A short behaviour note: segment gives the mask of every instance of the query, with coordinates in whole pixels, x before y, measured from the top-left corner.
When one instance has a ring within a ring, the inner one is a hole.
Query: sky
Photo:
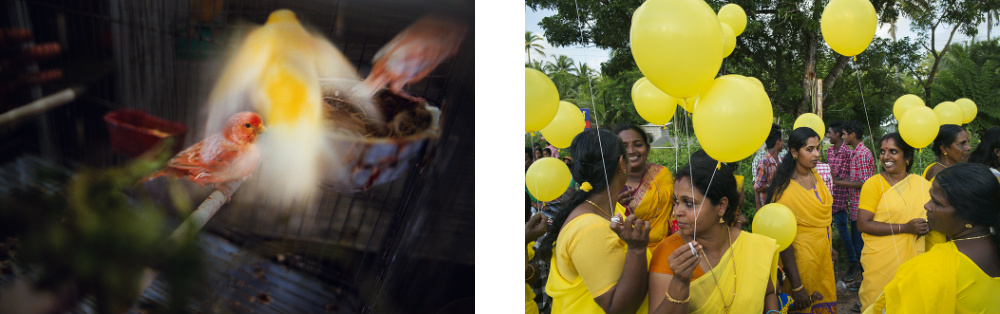
[[[607,61],[610,57],[610,51],[593,47],[585,47],[578,45],[571,47],[553,47],[546,42],[542,42],[543,50],[547,57],[542,57],[532,52],[532,60],[540,59],[546,61],[553,61],[555,55],[565,55],[571,58],[577,63],[584,61],[592,68],[600,70],[600,63]],[[537,24],[545,17],[555,15],[557,11],[544,9],[535,11],[524,5],[525,17],[525,31],[530,31],[545,38],[543,29]],[[917,34],[910,30],[910,20],[902,17],[897,25],[897,38],[901,39],[908,36],[913,39],[917,39]],[[935,45],[938,50],[944,47],[951,27],[940,27],[936,32],[937,39]],[[888,31],[888,25],[879,25],[875,35],[884,38],[890,38]],[[986,30],[986,22],[979,25],[979,34],[977,40],[985,39]],[[969,37],[956,33],[953,43],[967,41]],[[996,37],[1000,32],[1000,27],[994,26],[992,35]],[[528,57],[526,53],[523,60],[527,61]]]

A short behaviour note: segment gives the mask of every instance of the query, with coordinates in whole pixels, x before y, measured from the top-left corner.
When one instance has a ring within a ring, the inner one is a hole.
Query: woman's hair
[[[578,183],[588,182],[592,187],[591,191],[573,190],[568,200],[558,209],[546,234],[540,242],[538,253],[542,261],[548,261],[551,257],[553,247],[560,231],[570,213],[590,195],[596,193],[606,193],[608,186],[618,169],[618,161],[623,156],[625,151],[623,143],[617,135],[606,130],[597,131],[593,129],[584,131],[576,136],[571,143],[569,150],[574,161],[571,170],[573,180]],[[605,209],[613,212],[614,207]]]
[[[941,157],[942,151],[940,146],[947,146],[951,145],[956,141],[957,135],[964,131],[962,127],[952,124],[948,124],[944,125],[941,125],[937,136],[933,142],[932,149],[936,157]]]
[[[910,162],[906,163],[906,171],[908,174],[911,169],[914,162],[914,148],[904,141],[901,136],[898,132],[894,132],[885,135],[880,138],[879,143],[879,148],[881,148],[882,143],[889,139],[893,139],[896,146],[899,147],[903,155],[904,163],[908,158]]]
[[[784,156],[771,181],[766,200],[770,203],[777,201],[788,186],[795,171],[796,164],[792,152],[806,146],[809,138],[819,137],[815,131],[808,127],[799,127],[791,132],[788,141],[788,153]]]
[[[687,177],[690,179],[692,186],[704,195],[711,203],[714,206],[718,205],[723,197],[728,197],[728,205],[722,218],[728,225],[732,225],[735,221],[738,210],[739,196],[734,175],[731,168],[724,163],[716,168],[720,163],[706,154],[697,157],[693,154],[691,158],[690,164],[683,167],[675,173],[675,181]]]
[[[1000,168],[1000,160],[994,152],[994,150],[1000,148],[1000,127],[994,127],[987,130],[980,143],[975,150],[972,151],[969,158],[969,162],[974,163],[980,163],[993,168],[996,169]]]
[[[1000,193],[996,193],[1000,188],[1000,183],[985,165],[977,163],[958,163],[944,169],[935,177],[935,181],[940,187],[945,197],[954,209],[955,216],[974,224],[984,224],[990,227],[994,244],[997,248],[998,258],[1000,258]]]
[[[622,131],[631,129],[637,133],[642,137],[645,144],[649,146],[650,142],[647,134],[639,127],[635,125],[629,124],[621,124],[616,127],[615,132],[616,135],[621,133]]]

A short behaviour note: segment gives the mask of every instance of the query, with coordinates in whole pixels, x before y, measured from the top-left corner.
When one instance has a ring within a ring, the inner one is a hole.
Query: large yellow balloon
[[[811,113],[806,113],[799,116],[796,120],[793,126],[793,130],[802,127],[808,127],[814,130],[818,134],[820,139],[822,140],[825,134],[826,128],[823,121],[818,115]]]
[[[640,71],[660,90],[674,97],[689,98],[699,94],[710,86],[722,63],[722,30],[718,19],[712,9],[702,0],[645,1],[633,14],[630,32],[631,51]]]
[[[917,96],[912,94],[908,94],[900,97],[894,102],[893,111],[894,116],[897,121],[901,121],[902,116],[910,109],[918,107],[922,107],[926,105],[923,100]]]
[[[920,106],[909,110],[904,114],[898,125],[899,132],[903,140],[915,148],[922,148],[927,146],[933,142],[937,135],[940,127],[939,121],[935,111],[928,107],[924,106]]]
[[[934,107],[934,111],[937,115],[940,125],[950,124],[961,125],[963,121],[964,117],[963,111],[958,105],[953,102],[943,102]]]
[[[569,147],[574,137],[585,129],[584,115],[576,105],[565,101],[560,101],[558,111],[550,123],[541,130],[541,133],[549,143],[558,148],[565,148]]]
[[[636,109],[641,117],[650,123],[658,125],[664,125],[670,121],[675,113],[677,100],[658,89],[645,78],[640,78],[634,85],[632,91],[632,99]]]
[[[693,127],[697,138],[708,155],[719,161],[726,162],[736,162],[753,154],[764,142],[769,132],[773,118],[773,113],[769,101],[765,103],[766,96],[760,96],[763,91],[750,80],[738,75],[727,75],[717,79],[708,91],[701,96],[693,115]]]
[[[559,96],[555,84],[543,73],[537,70],[525,67],[525,132],[535,132],[540,130],[546,126],[553,118],[558,110],[559,104]]]
[[[974,120],[978,112],[978,109],[975,103],[971,100],[967,98],[960,98],[954,102],[962,109],[963,115],[963,124],[967,124]]]
[[[876,30],[877,16],[874,8],[869,0],[831,0],[824,9],[821,18],[821,31],[828,45],[837,52],[845,56],[856,56],[865,50],[874,38]]]
[[[746,23],[746,16],[744,10],[737,4],[730,3],[721,8],[718,13],[718,18],[721,22],[730,26],[734,32],[735,36],[739,36],[745,29]]]
[[[550,157],[545,157],[536,161],[530,166],[525,175],[525,183],[528,190],[539,201],[547,202],[555,199],[565,193],[571,181],[571,173],[565,163],[558,159]]]
[[[784,205],[779,203],[771,203],[762,207],[758,210],[753,218],[752,225],[752,233],[763,235],[775,239],[779,247],[779,251],[785,250],[793,241],[797,233],[797,225],[796,218],[790,209]]]
[[[736,36],[734,32],[731,27],[724,23],[721,23],[720,26],[722,28],[723,36],[723,57],[727,57],[734,51],[736,42]]]

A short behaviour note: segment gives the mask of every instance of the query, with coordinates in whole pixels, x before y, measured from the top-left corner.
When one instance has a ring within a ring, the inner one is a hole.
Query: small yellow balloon
[[[874,38],[876,30],[877,16],[874,7],[869,0],[831,0],[825,7],[821,17],[821,32],[828,45],[835,51],[845,56],[856,56],[865,50]]]
[[[569,147],[574,137],[585,129],[584,115],[577,106],[569,102],[564,101],[560,101],[558,111],[550,123],[541,130],[541,133],[549,143],[558,148],[565,148]]]
[[[632,99],[636,110],[642,118],[650,123],[658,125],[665,125],[671,120],[676,110],[676,105],[677,100],[658,89],[646,79],[642,78],[635,83],[632,90]]]
[[[731,3],[721,7],[718,13],[718,18],[721,22],[730,26],[734,32],[735,36],[739,36],[745,30],[746,22],[746,15],[741,6]]]
[[[796,120],[793,126],[793,130],[802,127],[808,127],[814,130],[818,134],[820,139],[822,140],[825,134],[826,128],[822,119],[818,115],[811,113],[806,113],[799,116]]]
[[[528,190],[537,200],[545,202],[552,201],[565,193],[571,181],[571,172],[563,161],[550,157],[546,157],[538,160],[531,164],[525,175],[525,183]]]
[[[764,142],[770,130],[773,117],[772,109],[769,102],[763,102],[766,96],[761,96],[762,91],[750,80],[738,75],[727,75],[717,79],[708,91],[702,95],[695,109],[693,117],[693,127],[697,138],[708,155],[721,162],[736,162],[753,154]]]
[[[904,141],[915,148],[922,148],[931,144],[936,137],[940,128],[938,117],[934,110],[925,106],[920,106],[907,111],[899,122],[898,129],[900,134]]]
[[[723,57],[727,57],[734,51],[736,42],[736,36],[734,32],[730,26],[724,23],[721,23],[720,26],[722,28],[723,36]]]
[[[910,109],[918,107],[922,107],[926,105],[923,100],[917,96],[912,94],[908,94],[900,97],[894,102],[893,111],[894,116],[897,121],[901,121],[901,119],[905,113]]]
[[[760,208],[753,218],[752,225],[752,233],[763,235],[775,239],[779,247],[778,252],[785,250],[793,241],[797,233],[797,225],[796,218],[790,209],[785,205],[778,203],[770,203]]]
[[[939,123],[942,125],[948,124],[961,125],[963,121],[964,117],[963,111],[958,105],[953,102],[943,102],[934,107],[934,111],[939,119]]]
[[[967,124],[974,120],[978,112],[978,109],[975,103],[971,100],[967,98],[960,98],[954,102],[962,109],[963,115],[963,124]]]
[[[559,96],[555,84],[543,73],[537,70],[525,67],[525,132],[536,132],[547,126],[557,113],[559,106]]]
[[[646,1],[633,13],[630,31],[631,51],[639,69],[658,89],[674,97],[688,98],[698,95],[711,85],[722,64],[722,31],[718,18],[710,7],[703,0],[673,0],[669,1]]]
[[[695,105],[699,99],[699,95],[694,96],[696,97],[685,98],[687,99],[681,98],[676,98],[677,100],[677,105],[679,106],[687,112],[689,113],[693,113],[694,111]]]

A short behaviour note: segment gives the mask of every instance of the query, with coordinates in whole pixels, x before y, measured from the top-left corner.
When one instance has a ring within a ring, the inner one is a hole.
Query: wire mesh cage
[[[236,1],[214,0],[151,1],[109,0],[15,0],[1,4],[3,27],[25,29],[33,33],[33,43],[58,42],[62,53],[27,67],[29,73],[59,68],[62,78],[54,82],[22,88],[24,95],[7,97],[0,106],[0,112],[68,88],[83,92],[68,103],[12,125],[0,125],[0,164],[8,164],[25,155],[36,155],[70,169],[120,166],[133,158],[115,152],[104,114],[119,109],[135,109],[167,122],[187,126],[187,132],[176,134],[185,147],[198,141],[203,135],[204,103],[236,38],[245,25],[262,24],[273,10],[284,8],[293,10],[306,27],[328,38],[365,76],[377,50],[421,16],[430,13],[455,16],[469,24],[470,31],[455,56],[438,65],[426,78],[405,88],[410,94],[421,97],[441,111],[440,135],[423,145],[398,178],[356,193],[344,193],[325,185],[318,201],[301,210],[273,210],[235,196],[197,237],[198,248],[204,253],[205,286],[187,306],[188,311],[212,313],[245,312],[273,313],[436,312],[471,311],[473,288],[473,96],[473,29],[471,1]],[[135,302],[130,312],[148,313],[168,303],[168,289],[159,277]],[[84,313],[95,312],[94,301],[87,299],[70,311]],[[189,197],[195,202],[206,197],[197,191]],[[184,217],[175,217],[168,229]]]

